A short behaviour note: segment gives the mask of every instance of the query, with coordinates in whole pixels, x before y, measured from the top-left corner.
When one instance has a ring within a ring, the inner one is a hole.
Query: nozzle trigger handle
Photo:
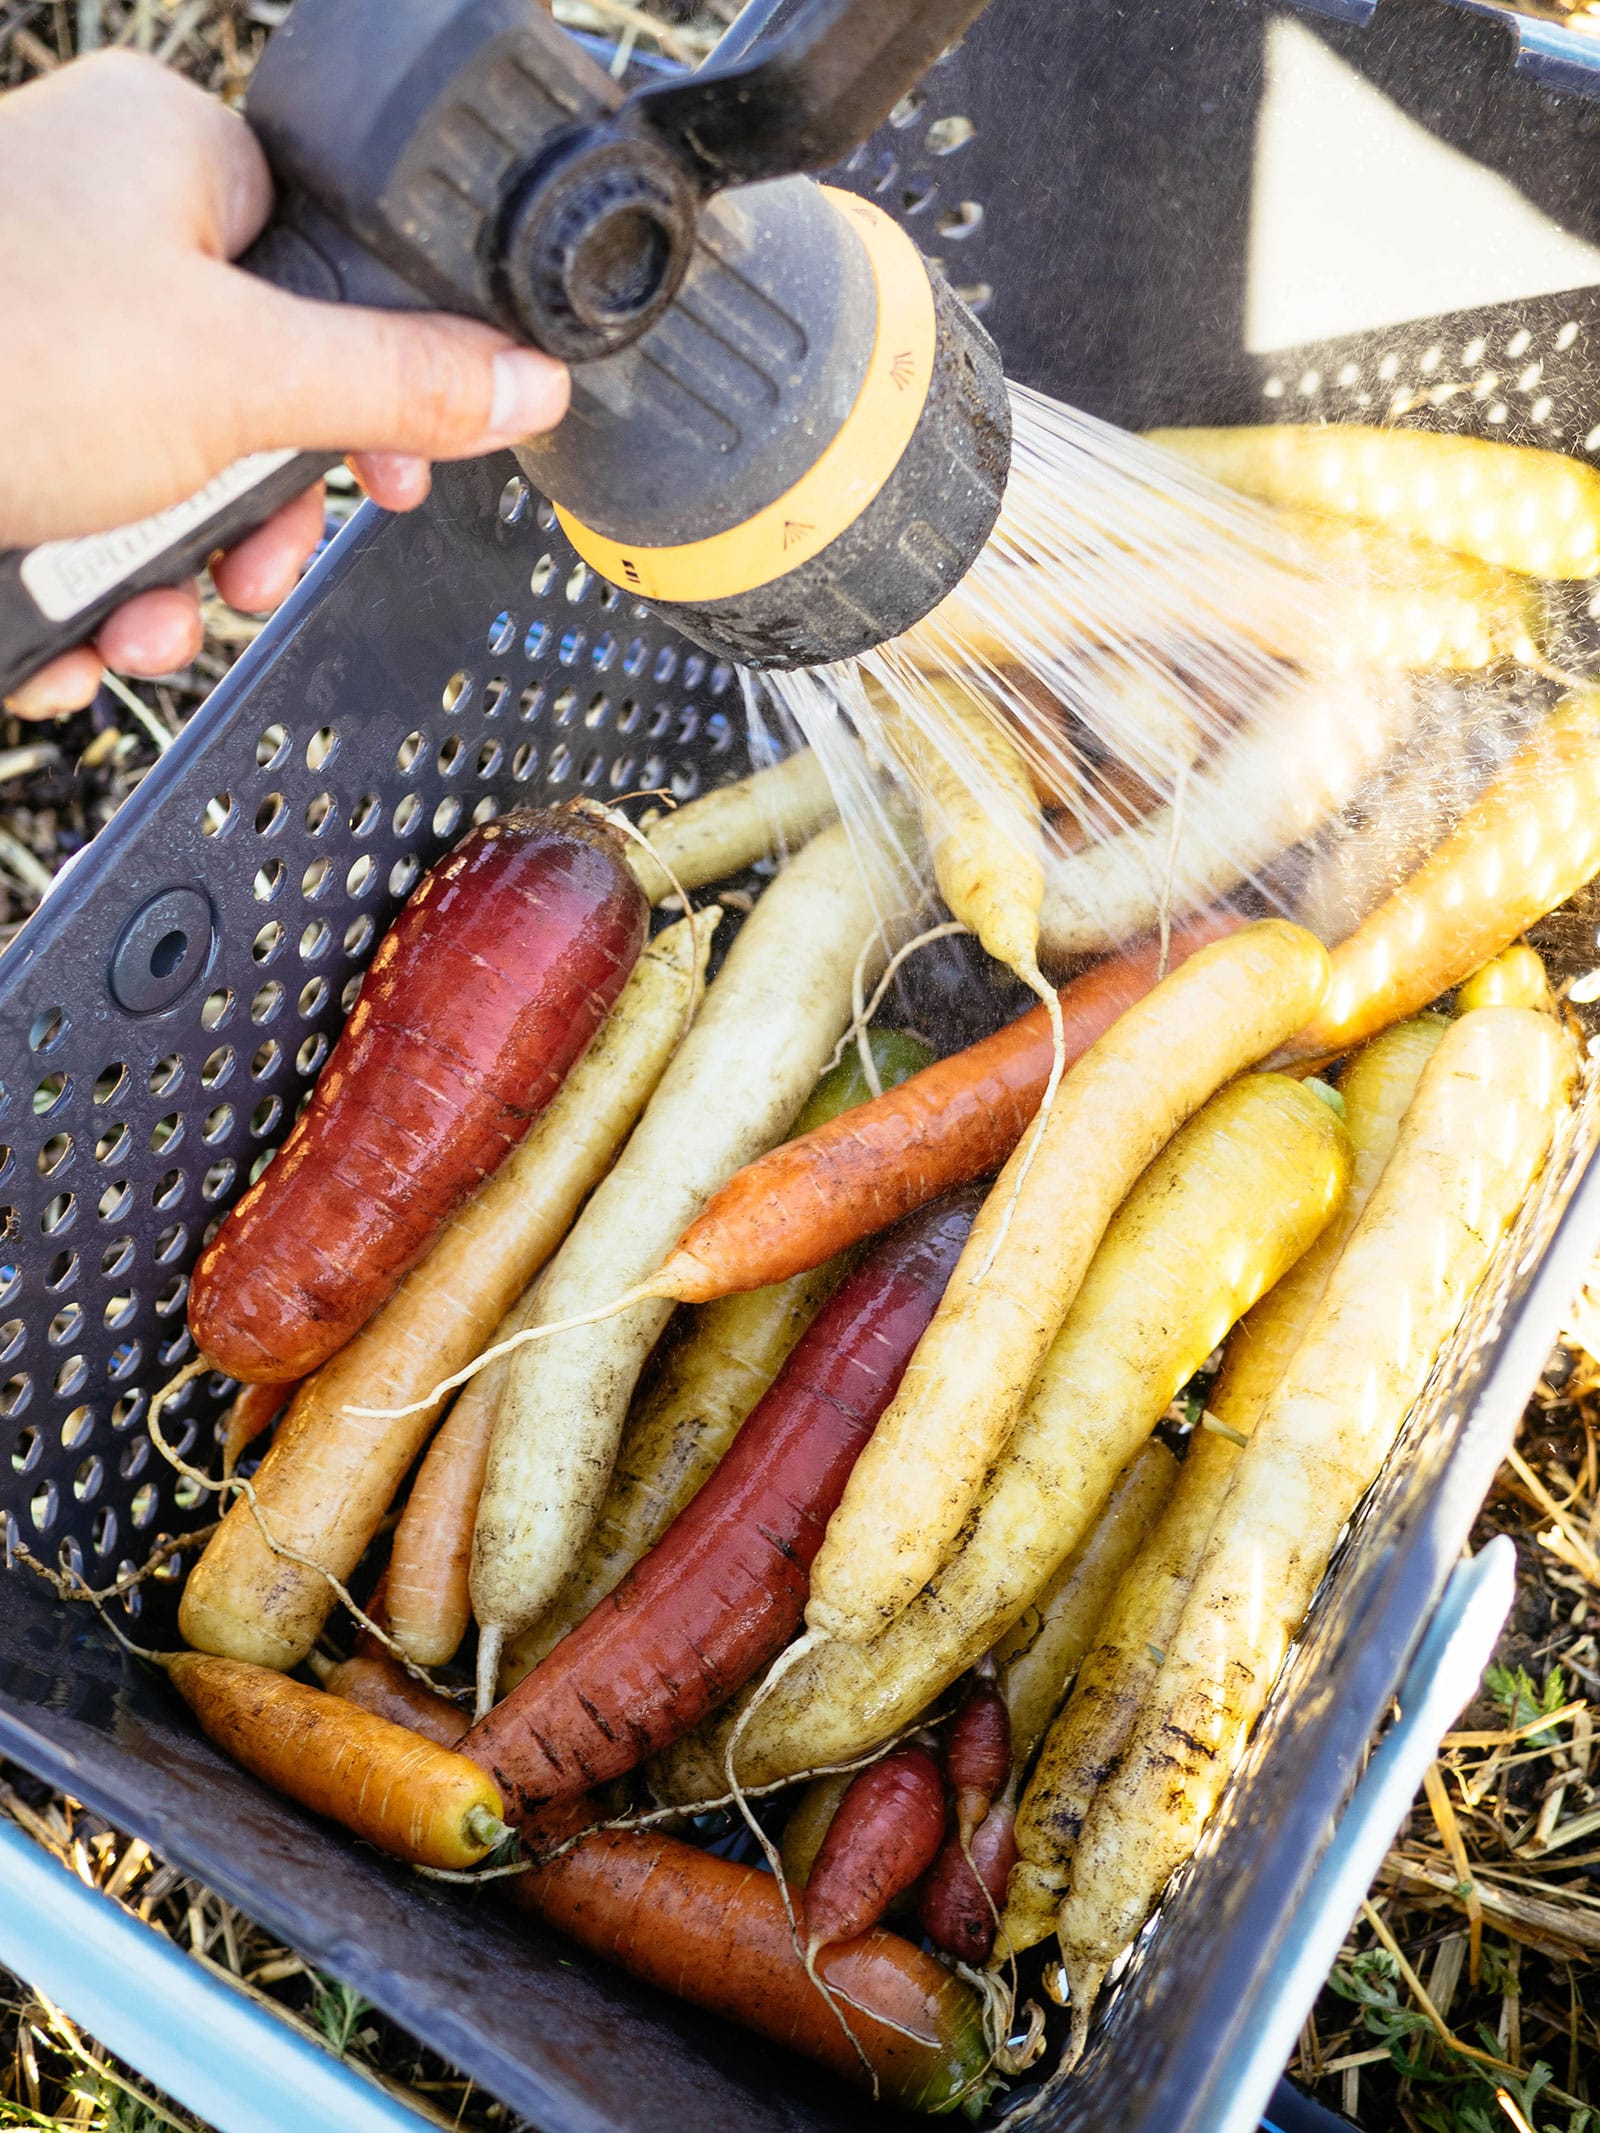
[[[254,454],[225,469],[194,496],[137,523],[78,538],[46,542],[32,549],[0,552],[0,698],[12,692],[55,655],[87,640],[112,611],[134,593],[183,582],[203,569],[212,555],[242,538],[339,462],[337,453],[282,450]],[[238,264],[296,295],[406,309],[420,308],[424,299],[303,199],[290,195],[276,217]]]

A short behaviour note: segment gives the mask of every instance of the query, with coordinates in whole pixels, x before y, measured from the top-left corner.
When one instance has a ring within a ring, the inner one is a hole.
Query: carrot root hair
[[[1039,970],[1036,959],[1016,966],[1016,973],[1038,995],[1049,1019],[1053,1052],[1051,1068],[1041,1100],[1030,1129],[1027,1145],[993,1242],[973,1281],[980,1282],[987,1276],[1004,1243],[1029,1172],[1046,1128],[1055,1099],[1066,1068],[1066,1044],[1064,1023],[1059,994]]]
[[[865,999],[864,974],[868,955],[885,930],[882,926],[861,947],[852,978],[852,1021],[841,1036],[824,1072],[830,1071],[840,1063],[847,1047],[854,1042],[865,1080],[874,1099],[884,1094],[868,1038],[869,1027],[879,1010],[898,971],[915,951],[941,939],[970,933],[971,929],[961,921],[949,920],[922,931],[893,952],[869,1001]]]
[[[159,1453],[178,1474],[206,1493],[240,1496],[248,1506],[263,1543],[272,1554],[324,1579],[339,1602],[362,1628],[417,1681],[438,1695],[450,1695],[427,1670],[413,1661],[383,1626],[361,1607],[342,1580],[330,1569],[280,1540],[270,1527],[251,1481],[235,1473],[214,1479],[183,1458],[166,1437],[163,1426],[164,1410],[189,1383],[212,1367],[203,1355],[198,1355],[173,1376],[152,1398],[146,1432]]]
[[[814,1942],[803,1944],[780,1854],[751,1809],[736,1770],[737,1747],[750,1720],[787,1672],[826,1639],[826,1632],[809,1631],[775,1658],[755,1695],[741,1713],[728,1739],[724,1766],[733,1804],[759,1845],[778,1888],[794,1948],[807,1975],[851,2045],[868,2076],[874,2101],[880,2100],[880,2086],[876,2070],[839,2005],[836,1996],[817,1974],[814,1966],[817,1949]]]
[[[396,1409],[354,1406],[343,1412],[364,1419],[401,1420],[426,1410],[466,1383],[493,1362],[525,1346],[567,1331],[577,1330],[610,1319],[645,1301],[676,1300],[658,1275],[607,1304],[570,1318],[523,1329],[481,1352],[471,1363],[440,1381],[421,1397]]]
[[[681,1018],[678,1041],[680,1045],[693,1022],[696,1000],[696,971],[700,968],[698,916],[686,890],[670,865],[655,848],[645,831],[616,809],[581,795],[571,803],[574,811],[600,821],[640,845],[661,869],[682,905],[690,927],[691,952],[688,967],[684,1010]],[[671,807],[676,807],[677,801],[669,795]]]
[[[1160,948],[1156,982],[1163,982],[1169,973],[1172,924],[1172,901],[1191,767],[1186,761],[1179,764],[1174,780],[1172,804],[1172,828],[1169,840],[1158,912],[1158,929]]]

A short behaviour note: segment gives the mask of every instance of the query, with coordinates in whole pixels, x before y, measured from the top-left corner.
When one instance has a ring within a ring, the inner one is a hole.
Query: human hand
[[[388,509],[410,509],[428,494],[430,460],[474,456],[555,426],[567,408],[566,368],[478,322],[448,315],[387,313],[293,297],[230,264],[265,226],[273,200],[266,160],[244,120],[165,68],[127,52],[89,56],[0,99],[0,288],[6,289],[6,331],[0,337],[0,406],[6,410],[7,468],[0,500],[0,548],[114,528],[185,498],[240,455],[267,449],[346,450],[367,493]],[[198,592],[193,585],[135,595],[103,623],[92,644],[57,657],[6,701],[16,715],[44,719],[81,707],[93,698],[103,663],[132,674],[166,673],[193,658],[201,642]],[[320,483],[214,561],[211,577],[222,599],[249,612],[269,609],[287,595],[323,530]]]

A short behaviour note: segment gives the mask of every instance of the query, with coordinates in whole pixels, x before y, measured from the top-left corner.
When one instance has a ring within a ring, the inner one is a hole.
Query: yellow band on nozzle
[[[922,415],[932,377],[936,337],[935,308],[927,267],[911,240],[887,214],[863,199],[832,187],[822,190],[862,240],[873,270],[878,304],[874,343],[855,403],[839,429],[804,475],[785,493],[743,522],[699,541],[660,547],[629,546],[608,539],[555,504],[558,520],[579,555],[607,580],[654,603],[700,603],[750,592],[808,563],[862,515],[898,465]]]

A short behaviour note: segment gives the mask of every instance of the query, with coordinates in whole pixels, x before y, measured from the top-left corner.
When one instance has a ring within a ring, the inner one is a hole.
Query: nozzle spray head
[[[900,634],[952,590],[983,546],[997,514],[1009,462],[1009,410],[1000,362],[989,338],[894,222],[868,203],[794,173],[833,165],[859,144],[979,12],[986,0],[756,0],[705,67],[629,95],[532,0],[296,0],[254,74],[248,110],[279,180],[279,211],[249,264],[302,293],[395,306],[440,306],[480,317],[574,364],[572,412],[553,437],[530,441],[519,455],[592,567],[718,654],[756,665],[825,665]]]
[[[756,667],[815,666],[854,656],[903,632],[937,605],[965,574],[993,530],[1010,464],[1010,412],[1002,366],[990,337],[890,217],[857,197],[790,178],[724,199],[702,219],[702,238],[679,294],[657,328],[624,353],[574,373],[574,418],[517,453],[528,474],[553,500],[572,544],[601,576],[649,604],[713,653]]]

